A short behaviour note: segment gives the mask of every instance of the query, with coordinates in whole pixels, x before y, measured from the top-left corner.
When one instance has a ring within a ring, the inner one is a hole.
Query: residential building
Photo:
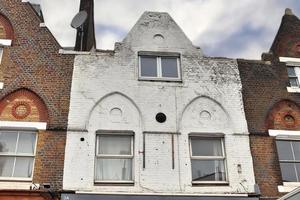
[[[204,56],[200,48],[193,45],[169,14],[160,12],[145,12],[127,35],[122,42],[115,44],[114,50],[85,52],[63,51],[64,54],[75,54],[68,124],[63,182],[63,189],[68,192],[62,194],[62,199],[151,199],[155,198],[182,199],[214,200],[229,199],[235,200],[250,199],[258,199],[255,183],[248,131],[241,92],[242,88],[237,62],[233,59]]]
[[[294,15],[290,9],[286,9],[280,27],[269,52],[262,55],[262,60],[258,61],[238,59],[238,62],[243,89],[242,91],[245,109],[246,117],[250,134],[251,151],[253,157],[255,177],[261,192],[261,199],[276,199],[300,186],[299,174],[300,170],[299,160],[300,152],[300,144],[299,140],[300,132],[300,91],[299,86],[300,52],[300,21],[298,17]],[[281,199],[299,199],[294,195],[300,195],[294,192]]]
[[[0,73],[0,199],[6,200],[17,199],[59,199],[58,191],[62,189],[62,182],[66,133],[70,91],[74,56],[59,54],[60,46],[44,24],[40,7],[20,0],[0,0],[0,52],[1,56]]]

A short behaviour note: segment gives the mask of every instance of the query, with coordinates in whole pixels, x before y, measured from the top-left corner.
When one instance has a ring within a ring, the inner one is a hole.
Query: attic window
[[[289,80],[290,86],[293,87],[299,87],[299,82],[298,77],[296,73],[297,70],[298,72],[298,67],[296,67],[288,66],[287,69]]]
[[[165,80],[176,81],[180,80],[180,59],[179,54],[165,53],[158,54],[148,53],[149,54],[144,53],[140,53],[139,56],[139,78],[145,80]]]

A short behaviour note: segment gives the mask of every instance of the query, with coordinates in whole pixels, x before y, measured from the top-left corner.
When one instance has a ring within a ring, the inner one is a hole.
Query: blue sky
[[[122,40],[145,10],[170,12],[170,14],[196,46],[200,46],[206,55],[211,56],[222,56],[236,58],[250,58],[259,59],[262,52],[268,51],[271,45],[280,24],[285,8],[290,7],[293,11],[293,13],[300,17],[300,5],[299,0],[150,0],[146,1],[138,0],[95,0],[95,22],[97,46],[98,49],[113,49],[114,43]],[[44,14],[46,24],[62,46],[73,46],[75,39],[75,30],[70,27],[70,23],[74,15],[78,12],[79,4],[79,0],[30,0],[33,2],[37,2],[41,3]]]

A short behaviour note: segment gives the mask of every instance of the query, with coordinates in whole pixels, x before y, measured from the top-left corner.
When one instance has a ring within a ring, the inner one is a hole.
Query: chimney
[[[89,51],[96,48],[95,32],[94,27],[94,1],[92,0],[81,0],[80,4],[80,8],[79,11],[86,11],[87,15],[87,20],[83,23],[82,27],[77,29],[76,41],[75,46],[75,51]]]

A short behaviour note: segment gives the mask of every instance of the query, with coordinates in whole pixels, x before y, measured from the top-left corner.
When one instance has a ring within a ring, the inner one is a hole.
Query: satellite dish
[[[77,13],[73,19],[71,23],[71,27],[72,27],[76,29],[80,27],[86,20],[88,15],[86,11],[81,11]]]

